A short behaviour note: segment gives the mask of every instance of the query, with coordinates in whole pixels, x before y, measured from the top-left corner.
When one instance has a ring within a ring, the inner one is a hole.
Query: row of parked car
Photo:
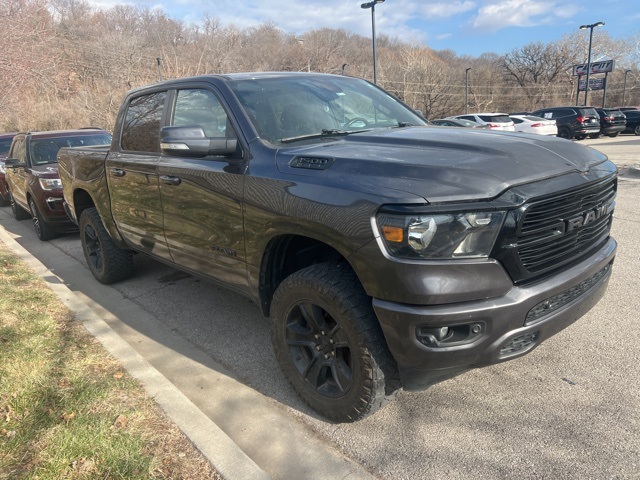
[[[563,138],[581,140],[587,137],[597,138],[601,135],[615,137],[621,133],[633,133],[640,136],[640,107],[599,108],[576,106],[570,107],[551,107],[530,112],[500,113],[480,113],[460,115],[430,121],[435,125],[493,129],[505,131],[514,131],[546,135],[556,135]]]
[[[62,232],[76,228],[64,210],[61,183],[58,172],[57,157],[58,150],[62,147],[110,145],[112,136],[105,130],[93,128],[84,129],[0,134],[0,206],[11,205],[13,216],[18,220],[32,219],[37,236],[42,240],[49,240],[55,238]]]

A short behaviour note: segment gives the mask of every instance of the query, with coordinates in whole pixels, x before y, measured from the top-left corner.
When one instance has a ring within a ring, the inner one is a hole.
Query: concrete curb
[[[220,474],[227,480],[265,480],[271,478],[252,460],[212,421],[202,412],[179,390],[117,334],[112,330],[110,326],[69,289],[64,284],[61,280],[12,238],[5,229],[0,227],[0,240],[15,254],[35,271],[48,285],[60,301],[68,308],[76,313],[76,319],[120,362],[129,373],[143,384],[147,392],[194,444]]]

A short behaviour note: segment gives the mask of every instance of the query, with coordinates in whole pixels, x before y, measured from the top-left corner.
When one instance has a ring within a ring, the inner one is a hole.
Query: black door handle
[[[112,168],[111,170],[111,174],[116,177],[122,177],[125,175],[125,171],[121,169],[116,168]]]
[[[165,175],[163,175],[159,177],[162,182],[168,185],[172,185],[176,186],[180,184],[182,180],[178,177]]]

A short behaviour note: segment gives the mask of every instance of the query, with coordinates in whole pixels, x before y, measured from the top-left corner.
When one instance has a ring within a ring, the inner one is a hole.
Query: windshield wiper
[[[397,125],[398,128],[402,128],[414,126],[419,126],[415,124],[410,122],[398,122]]]
[[[345,136],[350,134],[363,132],[369,130],[354,130],[350,131],[338,129],[324,129],[318,133],[309,134],[286,138],[281,139],[280,142],[284,143],[288,143],[300,140],[308,139],[321,138],[331,137],[338,136]]]

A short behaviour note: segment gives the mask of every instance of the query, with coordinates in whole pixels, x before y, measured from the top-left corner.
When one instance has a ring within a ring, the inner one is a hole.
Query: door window
[[[177,96],[172,125],[175,126],[193,126],[197,125],[202,127],[207,137],[226,137],[227,121],[227,114],[217,98],[212,92],[202,89],[186,89],[178,91]]]
[[[160,129],[163,109],[166,97],[166,92],[158,92],[146,95],[132,99],[127,109],[124,121],[121,138],[121,146],[123,150],[145,152],[160,152]]]
[[[21,139],[16,139],[14,144],[9,158],[13,158],[17,159],[22,163],[26,163],[26,147],[24,138],[19,138]]]

